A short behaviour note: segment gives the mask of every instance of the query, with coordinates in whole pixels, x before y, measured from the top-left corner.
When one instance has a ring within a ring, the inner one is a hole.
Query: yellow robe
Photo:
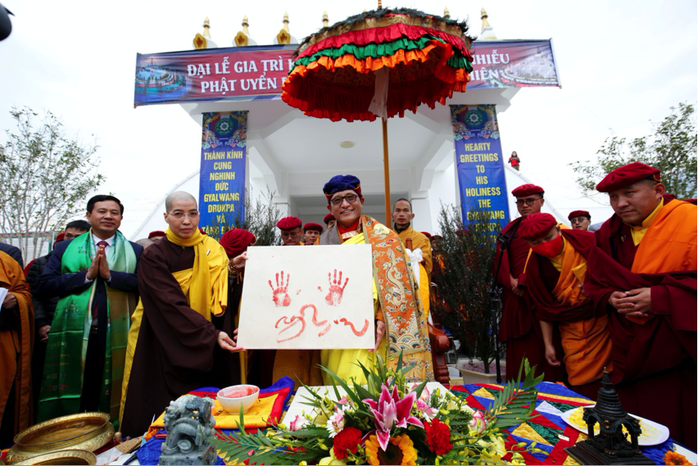
[[[366,383],[364,375],[358,364],[359,362],[368,368],[372,367],[374,363],[375,351],[363,349],[335,349],[333,350],[321,350],[321,364],[339,376],[342,380],[347,381],[353,379],[358,383]],[[344,242],[342,245],[364,244],[365,240],[364,234],[360,233]],[[376,316],[380,313],[377,289],[374,282],[372,281],[374,309]],[[381,343],[378,350],[385,361],[386,359],[386,336]],[[324,370],[322,374],[324,384],[328,385],[332,384],[332,379]]]

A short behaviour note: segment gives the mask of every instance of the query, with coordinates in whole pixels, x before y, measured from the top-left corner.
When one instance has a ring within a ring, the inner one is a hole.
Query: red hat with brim
[[[304,232],[310,230],[322,232],[324,229],[321,225],[312,222],[308,222],[303,226],[303,230]]]
[[[596,186],[597,191],[608,193],[646,179],[652,180],[657,182],[661,182],[660,170],[652,167],[640,162],[634,162],[618,168],[612,171],[600,182]]]
[[[568,220],[575,218],[584,216],[590,219],[591,217],[589,212],[584,210],[576,210],[571,212],[568,216]]]
[[[518,234],[523,240],[532,241],[545,236],[551,229],[555,227],[557,223],[555,219],[551,214],[538,212],[526,216],[521,222],[518,228]]]
[[[329,214],[326,214],[323,220],[326,225],[328,225],[330,221],[336,220],[332,213],[327,213]]]
[[[276,225],[279,229],[284,230],[288,230],[297,228],[302,226],[302,222],[299,218],[292,216],[288,216],[279,220]]]
[[[543,195],[544,191],[542,187],[532,184],[525,184],[515,188],[512,192],[513,196],[518,197],[522,197],[537,194]]]
[[[256,236],[247,230],[240,228],[235,228],[225,232],[219,241],[225,250],[228,257],[233,259],[247,250],[248,246],[256,244]]]

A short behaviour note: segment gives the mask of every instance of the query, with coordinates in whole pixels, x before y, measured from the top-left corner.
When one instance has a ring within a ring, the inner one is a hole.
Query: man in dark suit
[[[118,417],[124,360],[131,315],[136,306],[137,279],[136,274],[137,263],[143,249],[140,245],[127,241],[118,229],[122,221],[124,207],[116,197],[108,195],[96,195],[88,201],[86,217],[92,229],[72,240],[58,243],[43,273],[37,280],[37,293],[46,296],[60,296],[49,333],[46,361],[44,366],[37,418],[38,421],[83,411],[96,411],[109,412],[114,420]]]

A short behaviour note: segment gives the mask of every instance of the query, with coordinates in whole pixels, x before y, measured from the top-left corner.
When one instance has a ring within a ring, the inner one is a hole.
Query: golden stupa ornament
[[[210,33],[210,22],[208,17],[206,17],[203,26],[204,30],[203,35],[198,33],[194,36],[193,43],[195,49],[204,49],[208,48],[208,42],[211,38]]]
[[[327,27],[328,27],[329,23],[328,15],[327,11],[325,11],[323,12],[322,23],[324,28]]]
[[[450,19],[450,13],[448,8],[446,6],[444,9],[444,13],[443,17],[446,19]]]
[[[291,36],[289,26],[289,17],[287,11],[284,15],[283,20],[284,25],[276,37],[278,44],[289,44],[291,40]]]
[[[235,37],[234,40],[235,45],[239,47],[246,46],[249,44],[249,34],[248,27],[249,25],[247,16],[244,16],[242,23],[243,31],[239,31]]]

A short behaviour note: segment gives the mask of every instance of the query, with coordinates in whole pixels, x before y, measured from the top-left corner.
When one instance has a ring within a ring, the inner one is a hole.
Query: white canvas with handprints
[[[371,245],[365,244],[326,246],[249,247],[245,270],[238,335],[238,346],[251,349],[367,349],[374,348],[375,343]]]

